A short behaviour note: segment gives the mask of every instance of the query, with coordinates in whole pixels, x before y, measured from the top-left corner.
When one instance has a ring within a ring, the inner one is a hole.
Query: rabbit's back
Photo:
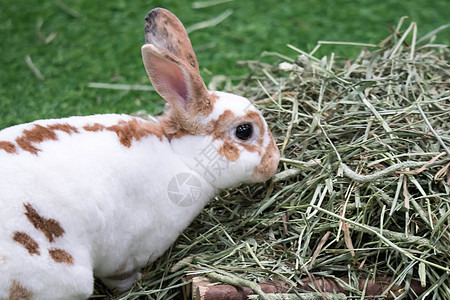
[[[11,127],[0,131],[0,160],[0,212],[1,220],[5,220],[20,212],[24,212],[26,203],[38,203],[43,206],[48,206],[49,211],[63,211],[70,208],[71,213],[76,213],[77,208],[85,213],[92,207],[83,207],[87,205],[98,205],[99,198],[104,199],[112,191],[117,192],[118,184],[111,184],[121,179],[121,174],[127,175],[128,166],[132,166],[139,154],[130,154],[135,143],[143,143],[144,136],[149,139],[149,144],[161,138],[149,133],[137,133],[140,122],[144,121],[125,115],[115,115],[111,114],[86,117],[73,117],[64,119],[46,120],[41,120],[31,123]],[[90,199],[81,203],[80,199]],[[155,145],[148,150],[160,147]],[[136,129],[129,129],[133,125]]]
[[[140,213],[133,213],[134,206],[130,186],[149,177],[140,175],[141,170],[148,173],[148,169],[142,169],[143,158],[147,156],[157,158],[148,160],[149,168],[156,169],[150,164],[159,160],[158,155],[167,155],[169,149],[162,136],[153,124],[125,115],[98,115],[87,117],[76,117],[54,120],[42,120],[5,129],[0,132],[0,274],[0,299],[17,297],[22,298],[28,293],[37,299],[50,298],[68,298],[71,294],[75,298],[86,298],[92,293],[93,279],[93,269],[98,268],[100,273],[113,273],[117,266],[117,261],[105,264],[109,259],[108,252],[120,239],[124,226],[121,222],[115,222],[115,213],[122,212],[133,219]],[[126,249],[115,248],[116,255],[126,260]],[[122,222],[131,222],[124,218]]]

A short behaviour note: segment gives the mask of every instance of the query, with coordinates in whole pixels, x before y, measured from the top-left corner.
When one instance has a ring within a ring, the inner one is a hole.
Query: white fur
[[[58,131],[59,141],[44,141],[38,145],[42,150],[37,156],[21,150],[19,154],[10,154],[0,150],[0,219],[2,223],[0,230],[0,298],[5,297],[12,280],[20,280],[24,287],[32,290],[36,299],[45,299],[65,297],[71,294],[87,297],[92,293],[93,269],[99,278],[113,275],[119,266],[125,265],[124,271],[134,270],[145,265],[149,259],[154,260],[166,250],[199,212],[217,190],[199,175],[202,186],[201,199],[191,207],[179,207],[168,198],[167,187],[170,180],[177,174],[183,172],[196,173],[184,164],[173,150],[171,144],[164,138],[162,143],[153,135],[134,143],[130,149],[120,144],[114,132],[82,132],[81,125],[99,123],[107,126],[131,117],[118,115],[104,116],[80,117],[67,119],[38,121],[37,124],[67,123],[78,127],[80,133],[70,135]],[[29,203],[45,217],[58,220],[65,231],[64,236],[50,243],[41,232],[37,231],[24,215],[23,203]],[[41,255],[31,255],[11,238],[16,231],[24,231],[39,243]],[[54,263],[46,250],[53,247],[65,249],[74,257],[74,266]],[[0,131],[0,140],[7,140],[33,125],[25,124]],[[63,281],[59,290],[55,287],[55,279]],[[36,277],[37,270],[41,270]]]
[[[213,113],[208,116],[205,120],[205,122],[209,122],[211,120],[216,120],[225,110],[229,110],[233,112],[237,116],[242,116],[246,114],[249,110],[259,112],[249,101],[249,100],[241,96],[229,93],[218,91],[212,91],[218,98],[214,105],[214,109]]]

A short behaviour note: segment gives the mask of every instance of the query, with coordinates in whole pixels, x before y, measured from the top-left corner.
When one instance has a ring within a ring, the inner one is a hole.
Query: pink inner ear
[[[175,101],[179,101],[182,106],[185,110],[187,109],[188,93],[188,89],[186,84],[188,80],[182,68],[176,64],[168,60],[158,57],[152,61],[153,77],[157,82],[155,86],[156,89],[166,101],[170,101],[175,95],[180,97]]]

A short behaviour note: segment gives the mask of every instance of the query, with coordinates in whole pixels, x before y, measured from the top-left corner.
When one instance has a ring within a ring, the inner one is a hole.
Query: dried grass
[[[334,278],[349,291],[351,299],[364,299],[364,291],[357,290],[359,279],[372,279],[378,277],[392,277],[392,284],[403,285],[405,293],[396,299],[405,298],[412,280],[419,280],[428,289],[419,299],[450,299],[450,232],[448,228],[450,215],[450,100],[448,56],[450,52],[446,46],[433,44],[433,36],[446,26],[419,39],[415,22],[403,30],[402,19],[395,32],[370,51],[365,50],[353,61],[340,60],[333,55],[319,59],[314,54],[295,49],[299,56],[291,59],[271,52],[285,63],[271,65],[261,61],[246,62],[252,69],[251,75],[233,90],[254,101],[263,111],[282,152],[279,172],[270,183],[238,187],[224,192],[213,201],[185,232],[167,253],[144,271],[142,278],[131,292],[118,298],[125,299],[178,299],[182,299],[180,287],[190,283],[181,279],[188,275],[201,275],[227,283],[232,282],[255,289],[261,299],[270,299],[256,289],[254,282],[283,281],[291,285],[295,293],[302,292],[297,286],[302,277],[317,277]],[[97,285],[98,294],[109,293]],[[349,285],[338,279],[347,278]]]

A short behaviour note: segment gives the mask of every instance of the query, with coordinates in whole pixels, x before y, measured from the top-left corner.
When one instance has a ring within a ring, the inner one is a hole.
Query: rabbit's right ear
[[[158,8],[149,12],[145,19],[146,23],[145,28],[146,43],[142,48],[142,55],[145,68],[150,79],[156,91],[180,113],[182,113],[187,118],[200,113],[207,116],[212,110],[212,105],[209,94],[199,72],[198,65],[193,49],[185,29],[177,17],[165,9]]]

